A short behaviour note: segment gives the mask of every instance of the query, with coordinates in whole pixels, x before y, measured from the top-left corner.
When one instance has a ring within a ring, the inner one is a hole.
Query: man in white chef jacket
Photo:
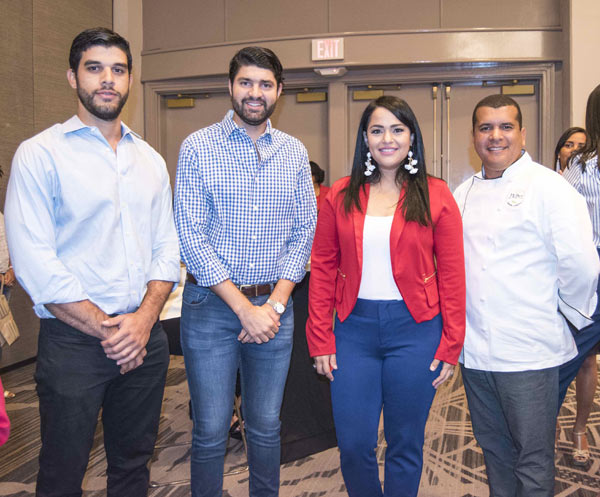
[[[502,95],[491,95],[480,101],[473,112],[473,145],[482,162],[482,170],[456,188],[455,196],[463,217],[467,290],[466,339],[460,361],[475,437],[483,449],[491,495],[501,497],[550,497],[554,495],[554,445],[556,416],[558,408],[558,368],[576,355],[577,350],[565,316],[578,328],[588,325],[596,303],[595,292],[600,265],[593,241],[591,224],[584,199],[554,171],[534,162],[525,150],[526,135],[519,106],[512,98]]]

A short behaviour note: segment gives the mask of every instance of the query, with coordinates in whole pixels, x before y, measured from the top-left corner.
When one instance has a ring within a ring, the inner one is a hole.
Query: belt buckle
[[[256,285],[246,284],[241,284],[239,285],[238,286],[239,290],[243,293],[244,290],[253,288],[254,290],[254,294],[258,293],[256,291]],[[253,295],[255,296],[257,295]]]

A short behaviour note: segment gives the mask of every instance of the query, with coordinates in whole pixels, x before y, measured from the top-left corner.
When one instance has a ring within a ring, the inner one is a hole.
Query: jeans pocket
[[[199,308],[207,301],[209,296],[213,293],[209,288],[197,286],[196,284],[186,283],[184,289],[182,297],[183,304],[188,307],[193,308]]]

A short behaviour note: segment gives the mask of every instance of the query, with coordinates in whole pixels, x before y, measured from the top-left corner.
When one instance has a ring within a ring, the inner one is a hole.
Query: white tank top
[[[363,234],[363,260],[361,282],[357,298],[373,300],[403,300],[393,277],[390,249],[390,236],[393,216],[380,217],[366,215]]]

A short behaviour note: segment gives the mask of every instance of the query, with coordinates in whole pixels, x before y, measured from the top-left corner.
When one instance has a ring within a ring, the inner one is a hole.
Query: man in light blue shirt
[[[21,144],[14,157],[5,208],[7,236],[17,278],[33,300],[35,312],[41,318],[36,376],[40,407],[42,444],[36,496],[79,496],[100,409],[102,414],[107,462],[108,496],[147,496],[149,473],[147,465],[153,453],[169,356],[166,337],[157,318],[174,282],[179,280],[179,254],[172,214],[170,184],[162,157],[118,119],[131,84],[131,55],[128,42],[107,28],[85,30],[72,41],[67,79],[79,97],[77,114],[64,123],[55,125]]]
[[[249,496],[278,496],[280,451],[279,416],[292,345],[293,321],[290,294],[295,284],[303,278],[305,265],[309,257],[316,220],[316,203],[306,149],[298,140],[272,127],[269,119],[282,89],[282,65],[273,51],[259,47],[245,47],[230,61],[229,86],[233,108],[222,121],[192,134],[183,143],[180,152],[175,193],[175,216],[182,256],[188,271],[188,280],[184,289],[181,325],[182,342],[192,402],[194,423],[191,469],[193,497],[218,497],[222,495],[223,464],[238,369],[240,373],[250,472]]]

